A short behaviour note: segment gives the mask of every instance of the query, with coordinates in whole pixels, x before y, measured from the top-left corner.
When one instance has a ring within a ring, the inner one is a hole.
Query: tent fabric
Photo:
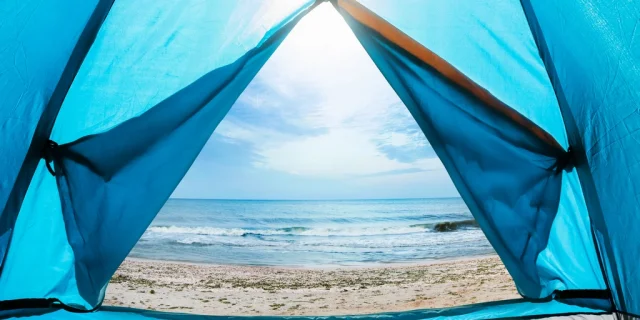
[[[544,298],[553,293],[545,291],[546,284],[541,282],[536,262],[540,253],[547,247],[552,224],[558,211],[562,184],[562,175],[558,172],[557,163],[566,153],[562,148],[546,140],[544,135],[536,135],[538,128],[527,127],[508,116],[494,109],[452,80],[448,73],[443,73],[435,63],[422,61],[414,54],[408,52],[388,38],[394,35],[393,30],[386,31],[382,21],[354,2],[346,0],[336,2],[364,47],[415,118],[441,160],[463,198],[512,276],[521,294],[530,298]],[[565,265],[565,273],[571,274],[572,265]],[[402,34],[395,32],[396,37],[401,38]],[[480,140],[484,143],[471,143]]]
[[[555,4],[526,0],[498,0],[493,7],[475,3],[456,4],[448,1],[409,1],[401,3],[362,0],[391,24],[351,0],[333,0],[363,46],[422,128],[478,222],[510,272],[521,294],[528,299],[558,299],[560,293],[612,292],[616,311],[640,314],[637,248],[631,228],[636,224],[636,201],[637,121],[638,46],[635,41],[640,5],[632,3],[616,4],[601,0]],[[0,34],[0,78],[0,149],[12,150],[0,157],[0,254],[4,256],[0,270],[0,300],[55,298],[71,308],[86,310],[100,306],[108,280],[182,178],[208,138],[233,103],[298,20],[321,1],[120,1],[69,1],[63,5],[45,0],[1,3]],[[498,303],[442,310],[417,311],[374,316],[412,319],[454,316],[463,319],[503,318],[612,311],[606,301],[577,296],[569,305],[558,301]],[[44,310],[41,318],[142,318],[179,319],[186,315],[105,308],[90,315]],[[59,143],[38,154],[48,137]],[[49,160],[54,165],[54,177],[46,170]]]
[[[385,0],[358,0],[361,4],[407,35],[445,60],[488,91],[548,132],[566,149],[568,145],[565,130],[560,111],[543,63],[537,51],[536,45],[519,1],[507,0],[492,0],[489,6],[486,2],[461,0],[439,1],[403,0],[401,5]]]
[[[303,11],[254,49],[232,64],[212,71],[158,104],[145,113],[103,133],[82,138],[76,141],[54,148],[52,153],[68,238],[74,253],[76,266],[76,279],[81,295],[95,306],[102,300],[103,290],[111,277],[160,210],[189,168],[212,133],[242,92],[292,28],[307,11]],[[114,233],[119,235],[116,241],[112,238]],[[146,128],[142,133],[138,128]]]
[[[86,135],[103,132],[144,112],[211,70],[230,64],[255,47],[313,3],[309,0],[291,1],[275,7],[269,5],[269,1],[206,2],[190,0],[177,3],[170,1],[115,1],[65,100],[50,138],[62,143],[72,141]],[[68,242],[56,181],[49,173],[41,160],[17,220],[13,240],[0,279],[0,300],[7,300],[38,297],[56,297],[67,303],[83,309],[91,309],[96,303],[85,301],[78,293],[74,253]]]
[[[27,172],[23,172],[23,165],[28,166],[40,157],[37,151],[34,157],[34,150],[32,146],[47,140],[55,117],[66,92],[63,85],[59,86],[60,82],[66,82],[68,88],[75,73],[72,67],[66,68],[68,64],[73,66],[72,55],[77,44],[88,39],[79,39],[99,1],[67,1],[63,4],[56,1],[3,1],[0,5],[0,63],[0,148],[0,171],[3,175],[0,179],[0,270],[7,250],[19,207],[31,177]],[[85,55],[77,51],[73,59],[80,60]]]
[[[577,167],[586,197],[586,202],[603,260],[604,267],[617,309],[627,313],[640,314],[640,287],[637,238],[634,228],[640,221],[637,213],[640,206],[637,195],[640,157],[638,103],[640,94],[637,88],[640,81],[640,46],[636,40],[637,29],[640,18],[640,4],[636,2],[586,1],[556,3],[552,6],[536,1],[522,0],[523,7],[537,40],[540,52],[551,78],[567,128],[569,140],[576,148],[579,162]]]
[[[601,289],[606,290],[607,288],[595,249],[593,236],[591,232],[591,225],[582,193],[581,185],[576,170],[563,172],[563,179],[561,196],[558,211],[552,225],[547,246],[538,256],[536,263],[541,284],[544,286],[543,291],[548,294],[561,290],[576,290],[584,288]]]
[[[460,320],[509,319],[614,319],[610,312],[576,306],[555,301],[541,302],[534,302],[519,300],[509,300],[485,303],[442,309],[414,310],[404,312],[384,313],[372,315],[317,316],[261,316],[257,317],[243,316],[209,316],[163,312],[117,307],[103,307],[100,311],[92,313],[72,313],[62,310],[51,312],[47,312],[43,310],[23,310],[11,312],[4,315],[10,319],[15,319],[9,317],[29,317],[44,320],[68,319],[73,320],[106,320],[117,319],[132,320],[153,319],[176,320],[248,320],[252,319],[273,320],[314,320],[379,319],[394,319],[403,320],[426,319],[441,320],[445,319]],[[562,315],[557,317],[549,317],[549,315]],[[3,317],[2,311],[0,317]]]
[[[551,134],[563,147],[568,148],[564,126],[552,87],[521,6],[519,2],[507,0],[492,1],[491,7],[482,2],[456,1],[403,1],[402,5],[397,5],[392,2],[376,0],[360,0],[363,5],[442,58],[501,100]],[[536,261],[540,278],[539,283],[544,286],[540,295],[546,296],[557,290],[588,288],[606,288],[594,246],[588,214],[585,206],[580,182],[575,171],[564,172],[560,204],[549,238],[549,244]]]

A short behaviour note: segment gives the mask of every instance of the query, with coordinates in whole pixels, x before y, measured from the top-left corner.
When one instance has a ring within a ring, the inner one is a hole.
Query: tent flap
[[[67,94],[50,137],[44,135],[43,146],[49,138],[63,144],[88,135],[101,133],[143,113],[211,71],[232,63],[268,39],[284,25],[314,3],[310,0],[292,0],[273,6],[270,0],[206,1],[197,0],[169,1],[140,0],[136,1],[115,1],[102,25]],[[44,161],[40,161],[16,220],[11,247],[7,253],[0,280],[0,300],[39,298],[56,298],[69,305],[90,310],[95,303],[91,293],[87,295],[88,302],[78,293],[80,284],[84,286],[86,282],[76,282],[76,276],[82,275],[81,270],[76,270],[75,254],[68,242],[56,180],[46,169]],[[90,1],[79,1],[90,6]],[[70,1],[69,6],[73,7],[75,2]]]
[[[452,0],[442,1],[403,0],[401,5],[393,1],[379,0],[358,0],[362,5],[414,41],[428,49],[507,105],[553,136],[564,148],[568,149],[565,126],[554,90],[542,60],[538,53],[535,40],[519,1],[505,0],[492,0],[490,7],[483,1]],[[560,205],[553,223],[547,247],[536,260],[540,284],[545,284],[543,296],[550,295],[556,290],[601,289],[606,288],[595,248],[588,214],[580,181],[575,170],[565,171],[563,178]],[[345,4],[350,1],[338,1]]]
[[[536,131],[515,121],[513,117],[487,105],[487,101],[460,85],[435,67],[386,38],[375,28],[382,29],[388,26],[357,6],[350,7],[350,1],[339,1],[338,8],[378,67],[411,112],[437,153],[469,208],[511,274],[521,294],[530,298],[543,298],[549,294],[544,292],[536,264],[539,253],[546,248],[551,228],[559,206],[562,178],[556,165],[568,154],[546,140]],[[372,19],[366,26],[359,19]],[[353,12],[361,16],[354,19]]]
[[[212,71],[158,104],[140,116],[131,119],[103,133],[84,137],[73,142],[59,146],[52,144],[50,152],[54,163],[67,235],[75,256],[76,279],[80,295],[93,305],[98,305],[103,297],[104,289],[110,278],[149,225],[183,177],[216,127],[251,80],[297,22],[310,9],[306,9],[274,33],[254,49],[232,64]]]

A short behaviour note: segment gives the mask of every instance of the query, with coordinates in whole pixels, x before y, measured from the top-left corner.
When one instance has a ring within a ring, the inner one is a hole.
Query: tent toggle
[[[55,170],[54,170],[52,166],[52,162],[54,161],[54,154],[58,148],[58,144],[54,141],[50,140],[48,140],[43,149],[42,153],[42,157],[45,161],[45,162],[47,169],[52,176],[56,176]]]

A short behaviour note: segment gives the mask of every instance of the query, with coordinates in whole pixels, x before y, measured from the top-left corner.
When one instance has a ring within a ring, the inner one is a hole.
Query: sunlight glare
[[[339,50],[329,50],[333,58],[341,59],[344,54],[350,51],[361,49],[357,40],[346,23],[336,10],[328,3],[323,3],[316,8],[300,21],[287,38],[288,42],[294,47],[297,52],[304,52],[307,56],[310,52],[312,61],[316,61],[315,57],[327,54],[326,47],[339,47]]]

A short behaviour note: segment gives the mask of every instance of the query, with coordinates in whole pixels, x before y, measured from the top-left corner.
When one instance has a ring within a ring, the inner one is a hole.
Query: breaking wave
[[[403,262],[489,254],[493,250],[461,199],[419,199],[414,200],[312,201],[241,201],[193,200],[170,201],[143,236],[131,256],[154,259],[179,260],[224,264],[299,265],[323,266],[328,265],[356,265],[381,262]]]
[[[420,224],[415,224],[407,226],[383,227],[341,228],[314,228],[294,226],[290,227],[270,229],[219,228],[213,227],[192,227],[170,226],[153,226],[148,229],[146,233],[165,234],[201,235],[218,236],[237,236],[241,237],[260,236],[304,236],[327,237],[335,236],[346,237],[376,236],[379,235],[396,235],[429,232],[449,232],[464,229],[471,229],[478,228],[478,223],[474,220],[463,220],[461,221],[447,221],[434,223]]]

